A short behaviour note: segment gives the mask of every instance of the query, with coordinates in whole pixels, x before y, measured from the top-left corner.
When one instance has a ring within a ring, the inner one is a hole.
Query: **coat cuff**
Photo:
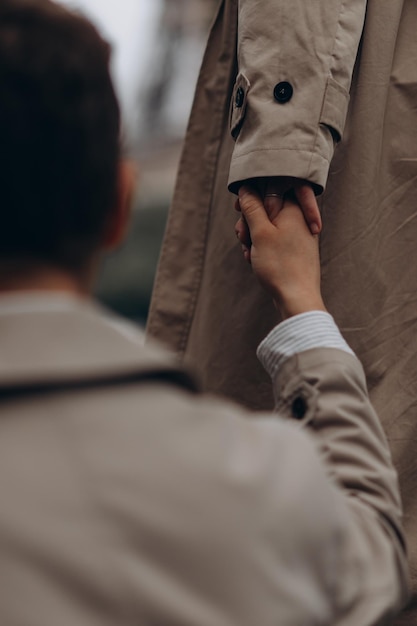
[[[317,196],[322,193],[326,185],[330,165],[330,161],[318,154],[307,151],[288,149],[269,149],[265,148],[242,154],[235,153],[231,161],[228,184],[228,189],[233,193],[237,194],[241,185],[247,180],[255,178],[285,176],[307,180],[314,186]],[[333,140],[328,130],[325,130],[328,135],[329,148],[333,156]]]
[[[330,76],[327,80],[320,109],[316,111],[317,117],[314,118],[314,110],[300,125],[300,103],[301,93],[297,104],[288,103],[288,119],[279,121],[276,101],[261,107],[256,97],[251,95],[251,83],[244,74],[240,73],[236,81],[231,103],[230,124],[230,131],[236,142],[230,165],[228,188],[233,193],[237,193],[242,183],[250,179],[265,177],[292,177],[307,180],[314,186],[317,195],[323,192],[326,185],[331,161],[334,153],[335,145],[342,139],[349,103],[349,93]],[[270,125],[265,128],[265,122],[266,118],[270,120]]]
[[[289,318],[274,328],[258,347],[257,356],[265,369],[274,381],[279,370],[288,358],[302,352],[316,348],[334,348],[342,350],[352,355],[355,355],[342,336],[333,318],[329,313],[322,311],[312,311]]]

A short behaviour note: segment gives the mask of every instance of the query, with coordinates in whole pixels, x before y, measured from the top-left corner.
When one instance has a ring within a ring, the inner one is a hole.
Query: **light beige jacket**
[[[167,342],[178,353],[200,363],[204,387],[232,397],[255,409],[272,407],[272,385],[253,354],[255,346],[276,322],[276,313],[243,260],[234,232],[234,197],[226,191],[229,184],[235,190],[239,181],[260,176],[288,175],[307,179],[325,191],[321,198],[324,227],[321,243],[323,293],[327,306],[364,366],[372,400],[386,430],[400,478],[412,570],[415,610],[397,623],[417,625],[417,417],[417,216],[417,0],[239,0],[223,0],[210,35],[197,90],[159,268],[149,320],[149,333]],[[275,87],[284,81],[292,84],[292,99],[280,104],[274,97]]]
[[[88,626],[155,624],[214,626],[317,626],[385,624],[405,599],[406,571],[396,478],[382,430],[368,399],[362,370],[356,358],[337,350],[311,350],[288,360],[275,383],[280,415],[253,416],[235,406],[200,394],[192,377],[161,349],[141,347],[142,338],[88,304],[74,303],[48,311],[30,298],[20,302],[20,311],[0,309],[0,623],[4,626]],[[291,423],[293,400],[302,394],[308,408],[303,424]]]

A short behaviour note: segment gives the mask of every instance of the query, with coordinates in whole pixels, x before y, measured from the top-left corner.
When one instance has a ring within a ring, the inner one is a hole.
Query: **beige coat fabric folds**
[[[142,346],[143,337],[87,303],[70,302],[63,306],[26,297],[0,308],[0,411],[0,620],[1,626],[58,624],[62,626],[153,624],[216,626],[360,625],[385,624],[404,600],[406,589],[406,562],[402,540],[397,480],[381,425],[368,399],[363,371],[355,356],[333,349],[310,350],[288,360],[274,386],[280,407],[279,414],[251,415],[240,407],[201,395],[192,376],[159,348]],[[303,422],[296,423],[292,415],[293,400],[302,394],[308,408]]]
[[[417,212],[417,3],[413,0],[319,0],[313,3],[300,0],[226,0],[222,1],[208,43],[200,75],[155,286],[148,327],[149,333],[165,341],[179,354],[198,362],[204,373],[204,386],[256,408],[272,406],[271,383],[254,357],[255,346],[276,321],[276,313],[244,262],[234,234],[234,198],[226,188],[236,191],[240,181],[261,176],[292,176],[310,180],[320,192],[324,228],[321,239],[324,299],[342,331],[364,365],[370,393],[388,435],[401,483],[414,589],[417,593],[417,356]],[[279,103],[273,92],[282,83],[292,86],[292,98]],[[415,612],[405,616],[397,624],[417,623],[417,595],[414,596]]]

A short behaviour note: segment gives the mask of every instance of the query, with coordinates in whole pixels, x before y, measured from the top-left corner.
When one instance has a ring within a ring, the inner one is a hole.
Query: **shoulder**
[[[252,415],[234,405],[190,391],[169,381],[153,379],[100,392],[98,409],[84,414],[82,408],[75,418],[85,468],[93,479],[100,497],[110,506],[134,508],[139,517],[142,504],[151,492],[153,501],[168,518],[172,515],[184,516],[184,525],[196,523],[209,534],[216,528],[222,528],[227,535],[238,523],[242,533],[234,538],[246,543],[249,536],[258,540],[267,535],[288,544],[292,541],[308,541],[308,537],[325,538],[334,511],[334,494],[320,462],[314,443],[307,434],[275,415]],[[126,498],[113,501],[117,491],[111,487],[115,479],[122,482]]]
[[[296,608],[298,603],[287,595],[287,583],[298,594],[300,586],[309,585],[311,593],[327,598],[332,582],[322,566],[323,559],[330,563],[336,544],[335,502],[311,442],[305,434],[273,415],[251,416],[233,405],[153,381],[130,388],[122,388],[108,395],[99,418],[79,419],[79,443],[82,461],[102,521],[109,525],[120,549],[141,575],[144,549],[152,571],[164,570],[164,580],[177,584],[180,579],[192,595],[194,589],[202,589],[215,607],[224,602],[241,624],[255,623],[261,602],[270,615],[280,615],[285,606],[304,616],[305,607]]]

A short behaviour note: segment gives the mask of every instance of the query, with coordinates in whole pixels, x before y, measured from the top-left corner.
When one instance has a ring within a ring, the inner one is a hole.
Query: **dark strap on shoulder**
[[[86,379],[62,381],[55,381],[25,384],[18,384],[0,387],[0,401],[15,398],[26,396],[35,396],[43,394],[76,391],[94,389],[113,387],[154,382],[171,385],[182,388],[190,392],[195,393],[199,391],[197,383],[190,374],[185,371],[172,369],[160,369],[153,371],[141,371],[107,376],[103,375]]]

